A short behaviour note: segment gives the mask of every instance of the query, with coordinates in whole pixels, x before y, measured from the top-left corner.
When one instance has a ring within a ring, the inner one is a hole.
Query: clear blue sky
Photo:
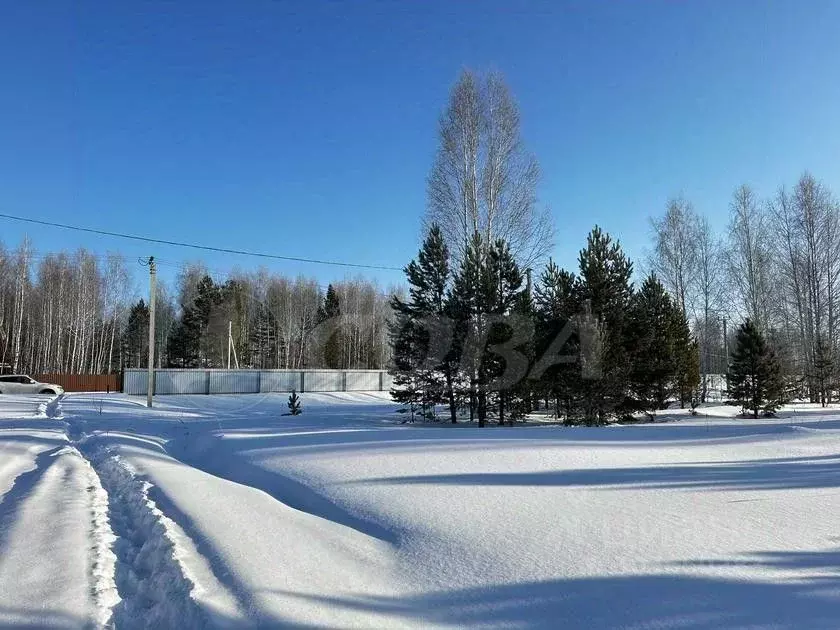
[[[723,230],[731,191],[745,181],[767,196],[782,184],[792,184],[805,168],[840,192],[840,2],[663,2],[180,2],[6,3],[0,23],[0,211],[121,231],[283,254],[402,266],[416,253],[425,201],[425,180],[436,146],[436,121],[461,67],[502,70],[521,106],[524,137],[544,170],[539,199],[552,210],[557,226],[555,259],[572,268],[587,231],[597,222],[620,239],[632,257],[641,258],[649,238],[647,217],[660,212],[669,196],[682,193]],[[178,260],[197,258],[189,252],[0,221],[0,240],[12,246],[28,231],[40,252],[77,247]],[[317,276],[323,283],[346,276],[343,269],[277,263],[269,268]],[[232,256],[203,255],[212,269],[256,268],[260,261]],[[399,273],[369,273],[383,284],[402,279]]]

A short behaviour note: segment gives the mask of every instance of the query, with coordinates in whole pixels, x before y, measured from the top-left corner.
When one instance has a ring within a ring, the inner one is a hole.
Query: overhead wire
[[[223,253],[277,260],[375,270],[401,271],[401,268],[387,265],[357,263],[275,254],[214,246],[157,238],[73,225],[52,221],[46,221],[29,217],[23,217],[0,212],[0,218],[27,223],[106,236],[131,240],[219,253]]]

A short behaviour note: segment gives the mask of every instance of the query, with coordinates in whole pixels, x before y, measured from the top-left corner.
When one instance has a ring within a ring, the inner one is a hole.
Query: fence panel
[[[346,391],[368,391],[379,390],[380,386],[380,372],[360,371],[347,371],[345,387]]]
[[[344,374],[342,371],[328,370],[306,370],[304,376],[304,391],[309,392],[332,392],[343,391],[344,385]]]
[[[272,370],[270,371],[262,371],[260,374],[260,392],[289,392],[293,390],[301,391],[301,370]]]
[[[206,370],[196,370],[184,369],[182,370],[155,370],[155,394],[205,394],[209,393],[208,386],[208,376]],[[146,393],[145,388],[142,393]]]
[[[147,392],[147,383],[148,375],[147,370],[133,369],[129,369],[125,371],[123,381],[123,392],[130,395],[145,395]]]
[[[260,393],[260,371],[232,370],[209,370],[209,389],[208,393],[215,394],[252,393]]]
[[[275,392],[288,392],[292,390],[311,392],[365,391],[389,390],[393,381],[387,372],[375,370],[281,370],[156,369],[155,374],[155,394],[221,394]],[[145,395],[147,388],[147,369],[126,369],[123,380],[123,392],[132,395]]]
[[[121,378],[120,374],[35,374],[30,376],[37,381],[44,383],[54,384],[58,385],[68,392],[117,392],[121,390]]]

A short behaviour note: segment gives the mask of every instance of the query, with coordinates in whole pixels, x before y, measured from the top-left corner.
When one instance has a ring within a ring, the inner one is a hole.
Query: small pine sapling
[[[299,397],[294,389],[291,393],[288,400],[289,414],[294,416],[302,414],[300,397]]]

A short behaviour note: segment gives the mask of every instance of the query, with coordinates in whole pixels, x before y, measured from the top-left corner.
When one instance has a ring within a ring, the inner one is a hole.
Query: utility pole
[[[729,390],[729,374],[728,370],[729,366],[729,348],[728,341],[727,320],[724,316],[722,319],[723,328],[724,354],[726,374],[725,375],[727,390]]]
[[[231,360],[232,338],[232,321],[229,321],[228,347],[227,368],[229,371],[231,367]]]
[[[154,389],[154,380],[155,372],[154,368],[155,350],[155,315],[156,281],[156,266],[153,255],[148,259],[148,263],[150,274],[150,291],[149,324],[149,346],[148,367],[147,390],[147,407],[151,408]]]
[[[725,362],[728,371],[729,361],[728,333],[727,328],[727,319],[723,317],[722,322],[723,324],[724,350]]]

